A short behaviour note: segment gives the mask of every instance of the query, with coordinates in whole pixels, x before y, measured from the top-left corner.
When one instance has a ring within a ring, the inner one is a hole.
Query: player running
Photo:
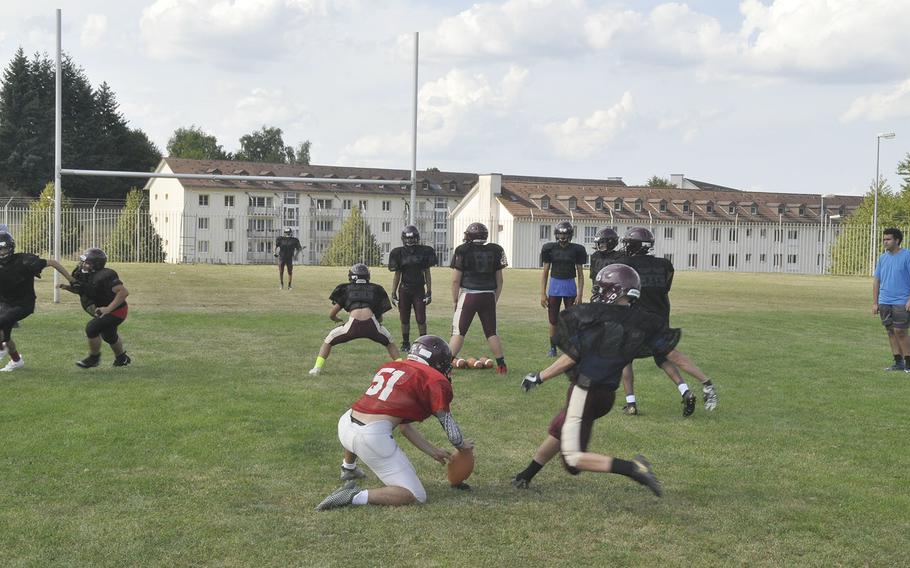
[[[328,496],[316,507],[317,511],[353,505],[402,505],[427,502],[427,494],[413,466],[391,434],[396,427],[410,443],[443,465],[449,458],[449,453],[426,440],[411,424],[436,415],[450,443],[457,449],[471,451],[474,443],[463,438],[460,428],[449,410],[453,395],[450,376],[452,353],[443,339],[431,335],[419,337],[412,345],[407,360],[386,362],[374,375],[371,386],[340,418],[338,424],[338,438],[345,449],[346,461],[356,456],[373,471],[386,487],[362,491],[351,479]]]
[[[278,264],[280,283],[280,289],[284,289],[284,272],[286,267],[288,275],[288,290],[292,290],[293,264],[296,255],[303,249],[298,238],[292,236],[292,229],[286,228],[283,236],[276,237],[274,255],[278,260]]]
[[[543,266],[541,282],[540,303],[542,307],[548,310],[549,332],[549,349],[548,356],[553,357],[557,356],[555,339],[556,325],[561,303],[567,308],[582,301],[584,289],[584,266],[588,261],[588,253],[582,245],[570,242],[575,233],[571,223],[562,220],[554,229],[555,242],[549,242],[543,245],[540,254],[540,260]]]
[[[359,263],[352,266],[348,274],[348,283],[338,284],[329,297],[333,305],[328,317],[333,321],[338,322],[344,321],[337,314],[343,309],[349,313],[349,318],[345,324],[334,329],[326,336],[317,356],[314,367],[309,371],[309,375],[319,375],[331,351],[333,346],[357,339],[368,339],[386,347],[390,356],[396,360],[399,356],[399,350],[391,340],[391,334],[380,322],[383,314],[392,308],[389,298],[382,286],[370,282],[370,271],[365,264]]]
[[[420,244],[420,233],[415,225],[407,225],[401,235],[403,246],[393,248],[389,255],[388,268],[395,273],[392,286],[391,304],[398,307],[402,338],[401,351],[406,353],[410,347],[410,316],[413,308],[420,336],[427,334],[426,315],[426,307],[432,302],[430,268],[437,264],[436,253],[432,247]]]

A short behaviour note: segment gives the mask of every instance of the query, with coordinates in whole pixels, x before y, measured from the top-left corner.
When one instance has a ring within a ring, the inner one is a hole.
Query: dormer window
[[[690,211],[690,204],[688,201],[684,201],[682,205],[682,211],[685,213],[689,213]]]
[[[457,191],[457,182],[453,181],[449,184],[449,187],[450,191]]]
[[[636,199],[634,203],[634,208],[635,212],[642,212],[642,208],[643,208],[642,202],[640,199]]]
[[[543,209],[549,209],[550,207],[550,201],[549,197],[542,197],[540,201],[540,208]]]
[[[842,217],[846,215],[846,207],[842,205],[838,208],[838,214]]]
[[[603,210],[604,206],[603,199],[599,197],[595,199],[595,210]]]
[[[614,200],[614,207],[613,207],[615,212],[622,212],[623,208],[623,200],[620,198],[618,198]]]
[[[786,206],[782,204],[780,205],[778,205],[777,211],[779,215],[782,215],[786,213]]]
[[[728,207],[728,213],[731,214],[735,214],[736,212],[736,205],[735,203],[731,203]]]
[[[568,200],[568,208],[571,210],[576,210],[577,208],[577,199],[574,197],[570,197]]]
[[[705,206],[706,213],[714,213],[715,211],[713,202],[707,202]]]
[[[659,212],[663,213],[668,211],[667,210],[667,202],[663,200],[662,199],[659,203]]]
[[[798,212],[799,216],[805,216],[806,214],[806,206],[804,205],[800,205],[798,209]]]
[[[751,206],[750,211],[752,215],[757,215],[759,210],[758,205],[753,203]]]
[[[221,175],[223,171],[217,168],[211,168],[206,170],[206,173],[214,175]]]

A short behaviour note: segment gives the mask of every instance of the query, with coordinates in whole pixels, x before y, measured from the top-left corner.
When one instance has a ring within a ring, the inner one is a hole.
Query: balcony
[[[246,258],[248,263],[253,264],[270,264],[275,261],[274,255],[270,252],[247,252]]]
[[[282,211],[280,208],[268,207],[253,206],[249,206],[247,211],[248,215],[253,216],[257,216],[282,217]]]

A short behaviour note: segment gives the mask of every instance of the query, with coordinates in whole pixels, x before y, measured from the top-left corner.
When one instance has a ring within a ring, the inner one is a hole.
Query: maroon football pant
[[[496,300],[494,292],[468,293],[462,291],[457,302],[453,319],[453,335],[465,336],[476,314],[479,318],[486,338],[496,335]]]
[[[548,429],[550,435],[560,440],[561,456],[565,467],[571,474],[576,475],[580,473],[578,469],[569,465],[565,458],[567,453],[585,452],[591,439],[593,425],[595,421],[609,413],[615,403],[615,390],[607,387],[595,386],[585,389],[573,384],[568,388],[566,406],[553,418]]]
[[[575,304],[576,296],[548,296],[548,316],[550,325],[557,325],[557,320],[560,309],[560,301],[564,302],[564,309],[567,309]]]
[[[399,288],[399,294],[398,307],[401,324],[410,324],[411,309],[413,308],[416,321],[418,325],[424,325],[426,322],[426,305],[424,301],[425,294],[424,288],[411,289]]]

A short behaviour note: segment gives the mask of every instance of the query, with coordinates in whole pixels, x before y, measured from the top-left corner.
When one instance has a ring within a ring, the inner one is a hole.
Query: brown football
[[[472,357],[471,357],[466,360],[467,367],[471,369],[476,368],[477,359]]]
[[[493,368],[495,364],[495,360],[486,357],[484,362],[486,368]]]
[[[452,486],[456,486],[462,483],[472,474],[475,464],[475,460],[473,450],[457,450],[451,454],[451,458],[447,466],[447,477],[449,482]]]
[[[467,367],[467,363],[464,359],[460,358],[456,358],[454,361],[454,365],[456,368],[463,369]]]

